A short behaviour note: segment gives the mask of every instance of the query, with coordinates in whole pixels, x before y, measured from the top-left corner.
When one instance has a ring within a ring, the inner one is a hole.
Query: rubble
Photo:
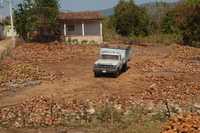
[[[6,84],[6,85],[9,89],[22,88],[34,86],[42,84],[40,83],[42,82],[37,80],[33,81],[34,80],[30,81],[17,81],[19,82],[15,81],[12,81]]]
[[[56,102],[53,97],[37,96],[39,97],[34,97],[27,100],[19,104],[2,107],[0,109],[0,122],[5,128],[6,126],[18,128],[27,127],[38,127],[55,126],[64,125],[70,122],[83,120],[86,121],[93,115],[95,115],[97,107],[98,106],[94,107],[91,105],[91,101],[88,101],[84,102],[75,100],[64,102],[65,101],[60,102]],[[95,103],[96,105],[104,107],[106,103],[105,102],[107,101],[105,99],[104,103]],[[107,103],[108,104],[112,105],[114,107],[115,105],[111,103]]]
[[[160,110],[166,110],[165,106],[162,102],[168,99],[170,108],[174,108],[179,113],[186,112],[182,108],[182,106],[194,105],[194,109],[198,109],[197,104],[191,104],[194,103],[199,103],[197,99],[200,95],[200,80],[199,76],[200,72],[200,59],[199,61],[200,50],[196,48],[185,47],[176,45],[162,48],[149,46],[144,47],[138,46],[134,46],[134,57],[129,63],[130,69],[121,75],[117,79],[107,78],[100,78],[96,79],[93,77],[92,68],[94,62],[98,56],[98,47],[96,46],[63,45],[32,44],[28,44],[24,45],[21,45],[14,49],[9,57],[5,58],[1,63],[0,70],[0,97],[4,96],[2,92],[8,89],[15,90],[15,88],[21,88],[31,86],[40,85],[44,80],[48,84],[44,88],[48,90],[43,95],[49,95],[56,94],[56,99],[65,101],[62,98],[66,99],[65,103],[56,103],[51,98],[45,97],[41,97],[30,99],[23,104],[7,108],[1,109],[0,122],[6,125],[11,125],[15,127],[32,126],[39,126],[54,125],[65,122],[80,120],[81,118],[88,119],[85,115],[93,115],[97,112],[96,105],[103,105],[106,103],[113,104],[113,108],[119,111],[127,111],[128,107],[138,105],[146,106],[149,112],[153,112],[157,107]],[[20,97],[16,103],[19,103],[24,97]],[[36,87],[36,91],[41,90],[40,86]],[[26,91],[26,92],[30,97],[33,95]],[[76,100],[70,101],[70,98],[75,98]],[[11,97],[9,97],[11,103],[13,102]],[[84,98],[92,99],[88,101]],[[53,113],[49,108],[53,108]],[[51,91],[47,92],[50,87]],[[20,92],[22,96],[25,94]],[[61,78],[61,80],[56,80]]]
[[[165,123],[167,124],[164,124],[162,131],[162,133],[199,133],[200,131],[200,115],[196,114],[189,113],[187,114],[181,114],[177,116],[171,118]]]
[[[6,68],[2,70],[0,70],[1,75],[0,78],[0,87],[13,88],[23,88],[29,86],[39,85],[41,82],[41,80],[54,80],[56,77],[56,75],[52,73],[49,73],[45,71],[41,70],[39,66],[30,64],[22,63],[24,64],[18,63],[20,64],[16,64],[6,65]]]

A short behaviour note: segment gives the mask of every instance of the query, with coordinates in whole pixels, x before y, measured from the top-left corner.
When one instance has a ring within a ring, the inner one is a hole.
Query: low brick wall
[[[0,41],[0,60],[1,60],[6,56],[8,55],[10,51],[13,47],[12,43],[12,39],[8,39]]]

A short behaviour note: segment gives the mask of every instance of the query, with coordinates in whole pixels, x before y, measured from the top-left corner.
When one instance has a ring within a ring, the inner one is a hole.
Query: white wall
[[[8,25],[4,27],[4,33],[5,37],[12,37],[12,35],[17,36],[17,35],[16,31],[12,32],[11,27],[12,26]]]
[[[96,21],[97,22],[86,22],[85,25],[85,35],[94,35],[98,36],[99,35],[100,37],[100,22]]]
[[[92,21],[88,22],[88,21],[86,22],[82,22],[76,23],[74,24],[75,26],[75,30],[73,32],[69,32],[67,29],[67,28],[66,29],[66,35],[65,39],[68,40],[68,38],[80,40],[79,41],[87,40],[90,41],[95,41],[100,44],[101,43],[103,42],[103,37],[101,35],[101,29],[100,31],[101,26],[101,22],[99,21]],[[83,37],[82,30],[82,23],[84,23],[84,26],[85,34]],[[61,27],[62,31],[62,35],[64,35],[64,25],[63,23]],[[72,24],[71,22],[69,25],[73,25]],[[67,27],[68,23],[67,25],[67,23],[66,22],[66,26]]]
[[[92,36],[92,35],[96,36],[100,36],[101,35],[100,32],[100,21],[93,21],[89,22],[83,22],[84,23],[85,35],[88,36]],[[69,35],[74,36],[78,36],[82,35],[82,22],[77,23],[72,24],[74,23],[67,24],[66,22],[66,34]],[[67,25],[73,25],[75,26],[75,30],[73,31],[68,31],[67,29]],[[62,34],[64,34],[64,28],[63,30],[64,26],[64,25],[63,23],[61,28],[62,30]]]

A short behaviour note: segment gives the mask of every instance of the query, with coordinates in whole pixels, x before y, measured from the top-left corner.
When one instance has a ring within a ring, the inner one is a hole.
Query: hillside
[[[150,16],[158,16],[158,13],[162,13],[165,12],[165,11],[170,9],[176,6],[178,4],[175,2],[171,3],[161,2],[163,3],[149,2],[151,3],[140,4],[140,6],[146,8],[148,13],[150,13]],[[114,8],[107,8],[109,9],[100,10],[101,13],[106,16],[110,16],[114,14]]]
[[[114,8],[107,8],[109,9],[100,10],[101,13],[106,16],[112,16],[114,13]]]

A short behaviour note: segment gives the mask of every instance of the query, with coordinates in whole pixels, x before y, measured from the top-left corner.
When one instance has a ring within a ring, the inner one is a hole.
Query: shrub
[[[172,11],[169,11],[163,19],[162,22],[161,27],[162,33],[167,34],[171,34],[178,33],[179,32],[178,28],[176,24],[176,19],[175,21],[176,13],[175,14],[174,10],[170,10]]]
[[[104,17],[103,22],[103,37],[104,41],[108,41],[109,42],[115,40],[117,40],[115,39],[119,36],[118,35],[115,30],[114,23],[114,17]]]
[[[72,42],[72,44],[76,45],[80,44],[79,43],[78,39],[73,39]]]
[[[168,12],[166,16],[163,21],[163,32],[166,33],[180,33],[181,37],[181,39],[184,45],[188,45],[198,47],[200,47],[200,7],[200,2],[199,0],[189,1],[189,0],[176,6],[172,11]]]
[[[189,5],[189,11],[187,8],[188,13],[183,17],[185,17],[184,22],[181,26],[182,34],[182,39],[184,43],[184,44],[193,46],[198,47],[200,47],[200,2],[197,4],[193,5]]]
[[[67,38],[69,39],[65,40],[65,44],[68,45],[68,44],[72,44],[72,39],[71,38]]]
[[[88,44],[88,41],[87,40],[83,40],[82,39],[81,44],[86,45],[84,44]]]
[[[93,40],[89,41],[90,46],[91,45],[93,45],[97,44],[97,42]]]

